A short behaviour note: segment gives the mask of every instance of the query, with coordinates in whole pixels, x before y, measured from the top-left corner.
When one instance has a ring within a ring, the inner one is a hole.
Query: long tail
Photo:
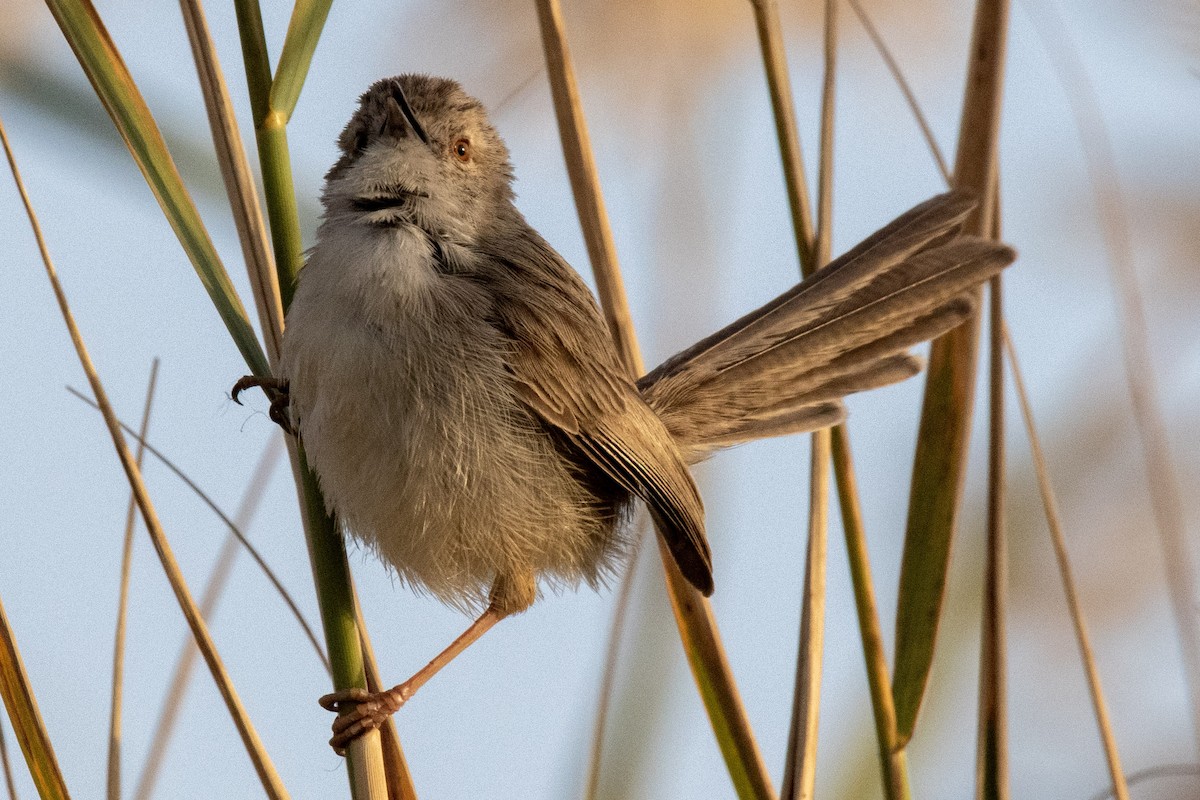
[[[784,294],[663,363],[638,382],[645,399],[666,424],[689,463],[699,460],[715,450],[754,439],[818,429],[840,422],[846,414],[839,397],[904,380],[920,371],[921,360],[904,351],[958,325],[974,311],[973,289],[1014,261],[1015,253],[1003,244],[960,234],[961,225],[974,206],[973,198],[953,191],[920,204]]]

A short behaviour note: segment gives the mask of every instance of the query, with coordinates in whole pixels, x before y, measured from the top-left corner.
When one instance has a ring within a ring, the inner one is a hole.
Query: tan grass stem
[[[0,697],[6,709],[18,742],[23,752],[31,778],[42,800],[67,800],[68,792],[33,691],[22,661],[16,638],[0,601]],[[5,757],[5,771],[10,793],[15,796],[15,786]],[[4,136],[2,124],[0,126],[0,137]],[[4,142],[7,151],[7,138]]]
[[[1195,609],[1200,596],[1188,540],[1182,493],[1170,451],[1170,438],[1160,410],[1145,304],[1134,268],[1133,250],[1113,146],[1090,79],[1059,12],[1048,3],[1028,2],[1023,5],[1034,19],[1034,31],[1043,39],[1044,49],[1063,86],[1080,138],[1088,176],[1094,190],[1118,310],[1123,360],[1136,430],[1142,443],[1142,452],[1153,516],[1159,534],[1167,583],[1190,697],[1194,745],[1200,751],[1200,618]]]
[[[636,574],[646,533],[647,519],[639,515],[640,525],[633,539],[634,543],[628,558],[628,565],[621,580],[617,595],[614,613],[610,625],[601,682],[597,700],[596,717],[594,721],[584,791],[584,800],[596,800],[599,794],[604,741],[609,713],[615,691],[616,678],[620,660],[621,644],[631,606]]]
[[[1129,800],[1129,790],[1121,765],[1114,734],[1081,604],[1072,571],[1056,499],[1050,479],[1046,460],[1012,339],[1005,328],[1003,335],[1023,420],[1031,448],[1035,471],[1067,603],[1074,628],[1113,787],[1113,792],[1118,800]]]
[[[124,531],[119,582],[119,596],[113,652],[113,661],[107,767],[107,800],[121,800],[121,729],[124,661],[127,614],[134,534],[137,517],[137,507],[132,492],[128,501]],[[141,422],[139,429],[139,441],[136,451],[135,460],[140,470],[144,461],[145,447],[143,443],[147,435],[160,362],[156,357],[152,363]]]
[[[568,47],[560,5],[557,0],[539,0],[536,4],[552,94],[567,168],[605,317],[631,376],[636,377],[644,371],[621,278]],[[657,537],[666,575],[669,597],[687,657],[736,791],[742,799],[775,797],[769,778],[729,666],[709,602],[681,576],[661,538]]]
[[[1083,631],[1081,660],[1089,677],[1089,688],[1103,743],[1108,761],[1113,788],[1095,796],[1094,800],[1110,797],[1126,800],[1128,796],[1128,786],[1160,775],[1156,769],[1143,770],[1125,776],[1122,770],[1096,667],[1088,639],[1081,610],[1069,608],[1074,624],[1077,618],[1076,632]],[[1063,541],[1062,527],[1049,475],[1048,465],[1044,457],[1018,360],[1011,338],[1005,324],[1004,331],[1004,346],[1007,351],[1022,414],[1035,456],[1035,466],[1048,524],[1053,537]],[[1068,568],[1060,573],[1063,577],[1065,595],[1077,597],[1077,589],[1068,561],[1059,561]],[[923,129],[928,129],[922,110],[911,92],[904,92],[910,109]],[[1193,765],[1171,765],[1164,774],[1175,775],[1194,775],[1200,773],[1200,768]],[[937,163],[945,164],[935,139],[927,136],[926,140]],[[1067,556],[1065,542],[1061,549],[1056,545],[1056,555]],[[882,40],[872,36],[877,47],[884,48]],[[902,82],[902,74],[898,68],[892,73]],[[849,0],[853,5],[857,6],[857,0]]]
[[[229,93],[200,0],[181,0],[180,5],[198,74],[219,166],[244,257],[270,364],[273,368],[278,359],[282,336],[284,315],[276,272],[257,190],[235,117]]]
[[[896,83],[913,115],[938,170],[947,184],[952,184],[952,175],[927,119],[921,109],[914,92],[893,54],[882,37],[870,16],[859,0],[847,0]]]
[[[0,768],[3,772],[4,778],[9,800],[19,800],[7,748],[7,737],[4,731],[3,725],[0,725]]]
[[[825,621],[831,433],[828,429],[815,432],[811,438],[808,537],[794,695],[781,797],[790,800],[811,800],[815,793],[816,766]],[[836,101],[837,0],[826,0],[824,7],[824,67],[821,103],[818,185],[818,215],[815,239],[806,265],[804,247],[798,247],[802,274],[829,263],[831,249],[834,160],[834,128]],[[796,131],[793,109],[774,103],[781,149],[789,194],[806,198],[801,172],[788,164],[790,148],[784,130]],[[770,57],[759,25],[769,84],[781,82],[769,77],[778,70],[787,71],[781,52]],[[792,200],[792,216],[798,244],[804,226],[804,207]],[[779,35],[778,15],[776,10],[767,26]],[[796,136],[794,158],[799,156],[799,142]],[[788,120],[779,122],[785,112]]]
[[[907,766],[903,753],[898,752],[894,706],[888,684],[888,671],[869,563],[866,559],[865,531],[859,502],[847,427],[843,423],[828,433],[814,437],[814,452],[826,448],[820,437],[829,435],[828,453],[832,456],[849,556],[874,713],[884,786],[889,796],[907,797]],[[799,196],[803,202],[791,202],[795,231],[812,231],[802,167],[798,157],[788,157],[788,151],[800,152],[790,91],[785,95],[773,88],[787,86],[787,66],[782,44],[777,4],[773,2],[753,2],[765,68],[767,72],[789,197]],[[822,136],[819,211],[831,224],[832,194],[829,181],[832,175],[833,88],[833,25],[826,24],[826,65],[822,107]],[[804,791],[791,770],[798,759],[813,759],[816,753],[799,753],[798,711],[809,701],[798,696],[793,698],[794,707],[785,772],[785,796]],[[828,232],[821,243],[797,241],[802,275],[807,275],[830,258]],[[808,679],[814,654],[803,649],[805,609],[802,608],[802,640],[797,671],[797,692]],[[812,574],[806,569],[806,602],[813,593],[809,584]],[[821,501],[815,497],[810,503],[810,515]],[[815,747],[815,728],[810,744]],[[815,726],[815,717],[807,722]]]
[[[417,794],[413,780],[401,747],[394,715],[389,715],[380,726],[379,730],[384,773],[388,800],[417,800]],[[358,627],[363,657],[367,687],[370,692],[380,692],[389,688],[383,681],[378,668],[373,646],[365,624]],[[357,591],[352,587],[356,617],[360,620],[364,619]]]
[[[776,0],[751,0],[769,92],[780,150],[795,239],[802,274],[807,275],[816,269],[813,226],[800,139],[797,126],[778,6]]]
[[[1006,646],[1008,559],[1005,516],[1005,452],[1002,281],[997,276],[990,283],[989,354],[989,432],[986,528],[986,553],[982,610],[977,753],[976,796],[985,800],[1007,800],[1011,796],[1009,782]],[[993,205],[993,214],[998,216],[998,203]]]
[[[978,314],[934,342],[930,351],[912,475],[897,605],[895,660],[892,687],[900,742],[911,739],[930,675],[959,505],[963,492],[973,412],[979,326]],[[999,131],[1007,38],[1008,0],[980,0],[976,4],[954,170],[954,186],[974,192],[980,203],[963,227],[966,233],[985,235],[993,201],[994,165]]]
[[[89,355],[52,262],[38,222],[5,137],[4,143],[10,166],[38,245],[46,272],[71,339],[99,406],[123,469],[130,483],[155,548],[182,611],[195,637],[267,795],[273,799],[284,798],[288,795],[230,680],[202,617],[188,589],[166,537],[139,470],[127,446],[120,426]]]
[[[171,679],[151,737],[150,749],[143,764],[134,795],[135,800],[146,800],[153,794],[193,671],[198,652],[192,639],[188,636],[179,651]],[[282,453],[282,441],[277,437],[271,437],[252,472],[234,517],[234,527],[240,532],[250,525]],[[232,529],[227,535],[204,585],[200,603],[200,610],[205,619],[211,621],[215,614],[237,556],[243,545]],[[310,641],[316,646],[316,641],[311,629],[301,616],[300,622]],[[289,596],[285,595],[285,601],[292,605],[293,614],[300,614]],[[328,666],[318,649],[318,655],[328,672]],[[212,502],[202,496],[205,503]]]
[[[172,460],[151,444],[143,440],[125,423],[118,421],[121,428],[129,436],[145,446],[146,450],[182,481],[221,521],[227,528],[229,532],[247,552],[281,598],[313,647],[318,659],[329,673],[331,666],[311,626],[304,617],[297,604],[263,556],[244,534],[240,525],[228,516],[212,498]],[[69,385],[67,391],[99,411],[98,404]],[[244,496],[243,503],[248,502]]]

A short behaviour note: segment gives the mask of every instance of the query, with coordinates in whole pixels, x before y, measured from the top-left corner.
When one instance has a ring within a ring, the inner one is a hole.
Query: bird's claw
[[[277,424],[289,435],[295,435],[288,411],[290,402],[289,385],[287,381],[278,378],[247,375],[238,380],[231,389],[231,399],[241,406],[240,393],[248,389],[256,387],[261,388],[270,401],[269,418]]]
[[[332,724],[333,736],[328,742],[337,754],[345,755],[346,747],[355,739],[377,728],[403,705],[407,698],[402,686],[388,691],[373,693],[361,688],[353,688],[325,695],[317,701],[326,710],[340,713]],[[343,705],[354,706],[343,711]]]

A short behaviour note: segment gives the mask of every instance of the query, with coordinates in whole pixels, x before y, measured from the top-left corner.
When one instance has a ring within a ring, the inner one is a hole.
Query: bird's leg
[[[291,435],[295,435],[288,411],[290,402],[289,386],[288,381],[273,377],[260,377],[252,375],[247,375],[238,380],[232,388],[231,397],[234,402],[242,405],[239,396],[241,392],[253,387],[260,387],[270,402],[269,417],[287,433]]]
[[[318,701],[324,709],[340,713],[333,723],[333,735],[329,743],[337,753],[344,755],[346,746],[356,738],[379,727],[386,717],[396,712],[431,678],[481,637],[498,622],[506,617],[526,610],[536,597],[536,584],[533,572],[513,577],[499,577],[494,583],[488,608],[452,643],[410,678],[388,690],[373,693],[361,688],[347,689],[322,696]]]

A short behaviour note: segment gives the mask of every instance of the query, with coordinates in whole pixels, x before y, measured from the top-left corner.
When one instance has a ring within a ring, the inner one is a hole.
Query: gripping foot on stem
[[[289,385],[287,381],[272,377],[260,377],[252,375],[247,375],[238,380],[231,389],[231,397],[234,402],[242,405],[239,396],[245,390],[255,387],[261,388],[270,402],[269,415],[270,419],[280,426],[287,434],[295,436],[295,431],[291,423],[289,411],[290,402]]]

